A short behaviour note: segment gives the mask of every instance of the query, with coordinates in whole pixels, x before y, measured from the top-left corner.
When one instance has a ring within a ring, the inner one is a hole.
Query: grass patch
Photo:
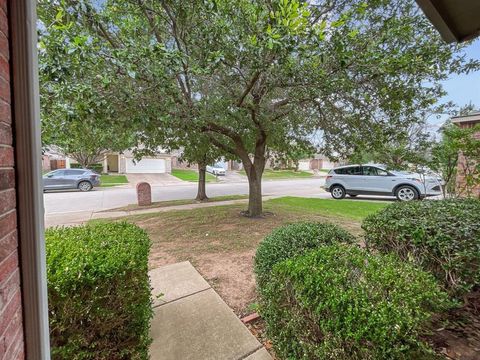
[[[212,197],[208,199],[210,200],[204,202],[200,202],[194,199],[187,199],[173,200],[154,202],[150,205],[146,206],[139,206],[136,204],[131,204],[126,206],[113,209],[105,210],[108,211],[130,211],[146,209],[153,208],[161,208],[173,206],[193,204],[224,201],[235,200],[248,199],[248,195],[227,195],[223,196]]]
[[[198,172],[194,170],[184,169],[172,169],[172,175],[184,181],[194,182],[198,182],[199,178],[199,176]],[[211,182],[216,180],[216,177],[208,173],[206,175],[206,182]]]
[[[126,184],[128,183],[128,178],[124,175],[101,175],[100,178],[101,183],[101,187],[108,187]]]
[[[283,170],[276,170],[266,169],[263,174],[262,179],[265,180],[283,179],[298,178],[308,178],[313,177],[313,174],[309,172],[305,171]],[[246,176],[245,170],[241,170],[239,174]]]
[[[368,215],[374,213],[388,205],[388,203],[364,201],[358,200],[340,200],[342,201],[335,200],[311,198],[289,197],[284,197],[280,198],[272,199],[266,202],[293,212],[307,212],[320,213],[327,216],[349,218],[355,220],[363,220]]]
[[[362,201],[315,199],[289,197],[264,201],[264,210],[274,214],[258,219],[246,218],[240,215],[240,211],[245,210],[246,204],[238,204],[199,208],[188,210],[176,210],[147,214],[131,215],[127,219],[146,230],[153,242],[149,262],[150,269],[181,261],[190,261],[236,313],[240,315],[247,313],[249,304],[255,303],[256,296],[253,269],[253,260],[258,243],[276,227],[299,221],[308,221],[329,222],[340,226],[357,236],[362,235],[361,222],[362,218],[387,204]]]

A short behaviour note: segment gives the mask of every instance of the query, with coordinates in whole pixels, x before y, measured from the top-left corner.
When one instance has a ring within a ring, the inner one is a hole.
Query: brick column
[[[11,104],[10,81],[10,58],[8,41],[9,37],[7,16],[8,12],[6,0],[0,0],[0,359],[5,360],[24,359],[22,316],[22,300],[20,284],[17,225],[16,200],[14,165],[14,157]]]

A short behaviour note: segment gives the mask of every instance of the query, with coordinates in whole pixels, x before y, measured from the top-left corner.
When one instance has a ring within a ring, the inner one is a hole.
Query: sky
[[[453,75],[446,81],[444,83],[445,90],[448,92],[447,101],[450,100],[460,105],[465,105],[471,102],[475,105],[477,109],[480,109],[480,71],[475,72],[467,75]],[[480,60],[480,38],[478,38],[466,48],[466,53],[469,58],[476,60]]]
[[[476,109],[480,110],[480,71],[472,72],[467,75],[458,75],[454,74],[449,77],[450,78],[442,83],[447,94],[442,100],[446,102],[451,101],[460,106],[468,105],[470,102],[474,105]],[[469,58],[480,61],[480,38],[478,38],[470,44],[465,50],[465,52]],[[431,123],[433,126],[438,128],[446,119],[446,117],[432,120]]]

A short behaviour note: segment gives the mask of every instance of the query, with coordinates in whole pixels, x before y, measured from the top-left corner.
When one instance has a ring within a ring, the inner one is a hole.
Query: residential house
[[[472,162],[473,159],[469,159],[468,163],[464,155],[460,152],[458,159],[457,173],[456,184],[457,192],[461,195],[465,195],[465,172],[468,171],[468,167],[471,167],[478,163],[480,159],[476,159]],[[452,118],[452,122],[461,128],[471,128],[479,124],[480,124],[480,111],[476,111],[467,115],[454,117]],[[473,191],[472,195],[480,198],[480,185],[478,185]],[[478,132],[473,135],[480,142],[480,132]]]
[[[308,170],[329,170],[339,165],[338,164],[338,163],[331,161],[329,158],[322,154],[317,154],[312,157],[312,158],[300,161],[300,167],[299,165],[300,170],[303,170],[302,166],[302,162],[306,162],[308,165]],[[307,165],[303,165],[304,168]]]
[[[140,160],[135,160],[133,152],[127,151],[121,153],[117,152],[107,153],[103,162],[103,172],[108,173],[118,173],[122,174],[137,173],[171,173],[172,167],[172,156],[164,151],[160,150],[155,156],[145,156]]]

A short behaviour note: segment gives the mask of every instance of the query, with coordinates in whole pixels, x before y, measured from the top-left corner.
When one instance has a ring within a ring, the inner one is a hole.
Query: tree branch
[[[243,103],[243,102],[246,97],[250,92],[255,84],[259,78],[261,73],[260,71],[257,71],[253,76],[242,94],[237,102],[236,106],[241,107]]]

